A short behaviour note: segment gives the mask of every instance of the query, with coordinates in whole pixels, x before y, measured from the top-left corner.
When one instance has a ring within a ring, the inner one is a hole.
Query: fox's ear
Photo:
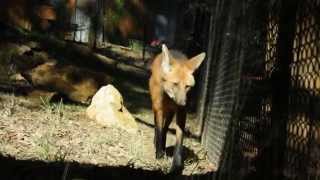
[[[161,64],[163,72],[166,73],[168,73],[169,72],[171,68],[170,57],[170,53],[166,45],[164,43],[162,46],[162,55],[163,53],[162,59],[163,57],[162,62],[162,64]]]
[[[205,58],[206,54],[206,53],[203,52],[199,54],[200,55],[195,56],[188,61],[187,64],[189,68],[193,71],[195,71],[201,64]]]

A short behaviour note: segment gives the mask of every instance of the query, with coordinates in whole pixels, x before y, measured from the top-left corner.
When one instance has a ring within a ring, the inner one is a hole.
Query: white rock
[[[87,108],[86,113],[89,118],[95,120],[100,124],[104,126],[112,127],[113,126],[117,126],[129,132],[137,132],[138,126],[133,116],[129,112],[126,108],[123,103],[123,99],[119,91],[115,87],[111,85],[107,85],[100,88],[97,92],[93,97],[90,106]]]

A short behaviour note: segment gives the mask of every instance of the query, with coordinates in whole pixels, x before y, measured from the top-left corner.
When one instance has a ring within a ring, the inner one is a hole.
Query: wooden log
[[[114,59],[108,57],[93,51],[93,50],[85,45],[58,39],[53,36],[31,32],[21,31],[15,31],[16,34],[22,38],[27,41],[35,41],[40,43],[41,48],[47,52],[58,60],[63,59],[65,63],[76,65],[82,67],[88,68],[88,69],[100,72],[105,72],[119,74],[125,74],[131,77],[140,79],[144,80],[148,79],[150,73],[148,69],[144,66],[136,66],[130,65],[126,62]],[[59,58],[58,56],[62,57],[64,58]]]

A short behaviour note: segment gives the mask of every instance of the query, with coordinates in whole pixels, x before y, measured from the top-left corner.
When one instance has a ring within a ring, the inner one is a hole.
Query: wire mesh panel
[[[213,16],[209,47],[210,70],[208,74],[207,95],[207,101],[203,142],[207,149],[210,160],[219,167],[217,179],[320,179],[320,173],[320,48],[320,0],[306,0],[256,1],[244,0],[240,1],[228,0],[216,1]]]
[[[211,69],[209,73],[208,89],[207,96],[209,101],[206,111],[206,119],[204,127],[203,144],[209,149],[209,157],[216,166],[219,166],[220,162],[222,156],[229,156],[224,151],[228,138],[228,130],[232,123],[232,115],[236,105],[238,89],[240,84],[240,65],[242,60],[241,55],[241,48],[236,48],[241,46],[241,34],[242,28],[238,29],[240,22],[236,21],[237,16],[239,16],[239,12],[236,8],[240,4],[240,1],[235,0],[230,2],[230,4],[226,4],[221,1],[217,1],[215,6],[216,6],[214,14],[216,15],[211,23],[214,23],[216,27],[221,27],[219,28],[210,29],[215,33],[212,35],[211,44],[213,46],[210,50],[213,57],[209,58]]]
[[[317,177],[320,178],[320,115],[319,111],[320,105],[320,45],[319,41],[320,39],[320,0],[308,0],[299,3],[296,19],[296,25],[294,37],[293,54],[293,60],[290,66],[290,73],[291,77],[290,81],[289,100],[289,121],[287,127],[287,143],[286,160],[285,175],[292,179],[312,179]]]
[[[275,13],[271,14],[268,10],[272,8],[275,9],[274,5],[266,1],[264,2],[246,2],[246,6],[242,18],[245,19],[245,32],[244,39],[245,43],[244,50],[244,59],[241,72],[241,83],[239,95],[239,108],[237,114],[235,126],[235,138],[233,152],[235,156],[233,160],[229,164],[236,177],[240,179],[245,179],[248,175],[259,171],[259,165],[255,161],[260,158],[268,145],[270,145],[271,138],[268,133],[271,129],[272,92],[270,86],[270,75],[276,60],[276,49],[275,45],[277,40],[277,35],[278,28],[274,25],[276,24]],[[269,40],[273,44],[268,44]]]

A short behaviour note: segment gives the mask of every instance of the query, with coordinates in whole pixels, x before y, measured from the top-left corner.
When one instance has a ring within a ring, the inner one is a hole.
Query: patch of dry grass
[[[66,105],[61,102],[57,103],[51,103],[45,98],[36,103],[32,100],[21,97],[17,97],[11,94],[4,94],[0,93],[0,153],[5,156],[12,156],[22,160],[39,160],[51,162],[61,161],[68,162],[75,162],[100,166],[110,166],[114,167],[127,166],[134,168],[148,170],[160,170],[167,173],[173,159],[169,157],[159,160],[154,159],[153,135],[154,131],[152,127],[139,123],[139,130],[137,134],[131,134],[121,129],[113,127],[103,127],[99,125],[85,116],[85,107],[77,105]],[[188,150],[188,155],[185,161],[185,168],[183,174],[200,174],[212,170],[210,165],[206,158],[206,154],[198,142],[193,139],[186,138],[184,144]],[[134,115],[148,124],[152,124],[152,115],[150,111],[144,110]],[[168,137],[167,147],[174,145],[174,137],[171,133]]]

